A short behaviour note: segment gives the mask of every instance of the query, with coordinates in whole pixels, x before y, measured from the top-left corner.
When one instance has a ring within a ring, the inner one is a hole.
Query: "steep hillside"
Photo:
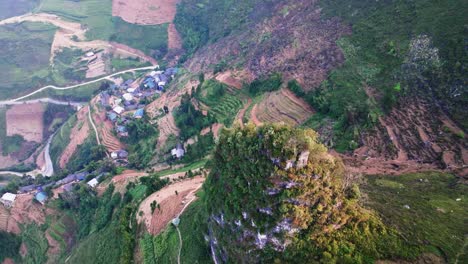
[[[283,74],[286,80],[295,79],[309,89],[319,85],[333,68],[337,67],[345,58],[335,42],[342,36],[350,33],[349,27],[339,23],[336,19],[322,20],[318,6],[314,0],[312,4],[308,1],[240,1],[235,4],[230,1],[208,1],[203,5],[196,5],[196,1],[187,0],[182,2],[180,9],[175,21],[183,37],[185,48],[190,51],[198,48],[192,59],[188,61],[186,66],[193,71],[224,71],[228,69],[239,69],[246,70],[255,78],[263,77],[277,72]]]
[[[465,138],[467,127],[465,116],[468,96],[465,88],[466,62],[468,58],[463,39],[468,21],[464,13],[465,7],[463,1],[455,0],[442,3],[433,0],[403,1],[239,1],[234,4],[230,1],[208,1],[182,0],[175,22],[184,39],[184,46],[189,52],[185,65],[190,71],[229,75],[233,72],[244,72],[237,82],[247,84],[259,79],[267,79],[276,73],[282,75],[282,80],[296,95],[309,103],[318,115],[309,114],[310,120],[304,124],[318,131],[322,140],[330,147],[342,153],[350,154],[354,151],[358,156],[396,160],[418,164],[430,164],[435,168],[463,169],[467,163],[468,144]],[[259,122],[257,113],[271,113],[271,104],[255,104],[246,111],[254,122]],[[279,114],[270,114],[270,119],[277,119]]]
[[[326,148],[318,142],[317,134],[311,130],[302,130],[280,125],[269,125],[257,128],[252,124],[243,129],[226,130],[222,133],[214,155],[213,166],[205,184],[205,203],[209,217],[208,225],[212,250],[215,254],[214,258],[230,263],[275,262],[298,263],[326,261],[324,262],[369,262],[373,260],[399,257],[406,258],[416,257],[419,253],[418,247],[406,245],[404,241],[394,230],[386,228],[374,214],[360,207],[357,203],[359,189],[355,187],[346,190],[342,182],[343,168],[342,162],[328,154]]]

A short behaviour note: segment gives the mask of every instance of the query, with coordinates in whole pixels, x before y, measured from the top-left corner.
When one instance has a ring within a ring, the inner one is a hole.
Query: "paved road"
[[[94,80],[79,84],[75,85],[72,85],[64,87],[59,87],[52,85],[48,85],[41,88],[35,91],[23,96],[8,100],[4,101],[0,101],[0,105],[8,105],[15,102],[20,101],[33,95],[43,91],[47,89],[60,90],[68,90],[95,83],[102,81],[121,74],[138,71],[141,70],[149,70],[153,69],[157,67],[157,65],[152,65],[154,66],[150,66],[130,69],[111,74]]]
[[[51,177],[54,173],[53,162],[51,161],[50,152],[50,145],[52,141],[52,140],[56,133],[54,133],[54,134],[50,136],[44,149],[45,162],[45,166],[43,170],[42,171],[43,176]]]

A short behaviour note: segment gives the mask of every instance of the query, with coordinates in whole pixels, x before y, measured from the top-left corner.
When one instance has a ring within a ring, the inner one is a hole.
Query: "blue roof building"
[[[108,116],[109,120],[113,122],[117,119],[117,114],[113,112],[109,112],[107,116]]]
[[[135,112],[133,116],[134,118],[139,119],[143,117],[144,113],[144,109],[142,108],[141,108],[136,111]]]
[[[46,193],[41,191],[42,192],[38,192],[35,196],[35,199],[42,204],[44,204],[47,199],[47,195]]]

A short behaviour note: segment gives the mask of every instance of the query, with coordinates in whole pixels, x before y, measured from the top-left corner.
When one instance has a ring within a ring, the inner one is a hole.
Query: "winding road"
[[[60,90],[68,90],[77,88],[83,86],[99,82],[103,80],[109,80],[109,78],[119,75],[127,73],[132,72],[143,70],[151,70],[158,67],[158,65],[151,65],[153,66],[149,66],[143,67],[130,69],[111,74],[94,80],[79,84],[62,87],[58,87],[53,85],[49,85],[42,87],[35,91],[25,95],[12,99],[4,101],[0,101],[0,105],[10,105],[27,98],[33,95],[43,91],[47,89]],[[47,99],[50,100],[54,100],[52,99]],[[42,99],[43,100],[46,98]]]
[[[52,141],[52,140],[56,133],[53,133],[49,138],[46,144],[44,151],[45,162],[45,166],[43,170],[42,169],[42,173],[44,176],[51,177],[54,173],[53,162],[51,161],[50,152],[50,145]]]

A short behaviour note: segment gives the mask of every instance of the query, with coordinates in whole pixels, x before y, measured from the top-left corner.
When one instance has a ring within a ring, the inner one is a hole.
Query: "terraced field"
[[[241,99],[244,97],[241,91],[214,80],[210,80],[204,83],[205,95],[198,99],[201,101],[203,108],[209,108],[209,112],[213,114],[218,121],[218,122],[230,127],[238,113],[243,107],[244,103]]]
[[[267,122],[282,122],[293,125],[298,125],[303,123],[313,114],[313,110],[301,99],[292,94],[289,90],[284,89],[282,90],[270,93],[259,103],[252,108],[252,119],[260,123]]]
[[[0,205],[0,230],[7,230],[9,214],[8,210],[2,205]]]

